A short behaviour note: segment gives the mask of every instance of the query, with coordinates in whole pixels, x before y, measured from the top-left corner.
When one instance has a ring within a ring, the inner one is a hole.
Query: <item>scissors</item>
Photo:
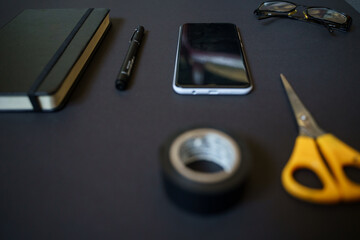
[[[360,168],[360,153],[343,142],[330,133],[327,133],[319,127],[309,112],[302,103],[282,73],[281,79],[294,113],[299,129],[299,135],[296,140],[293,151],[288,162],[282,172],[282,184],[287,192],[297,198],[310,202],[320,204],[332,204],[340,202],[360,201],[360,184],[351,181],[346,175],[344,171],[344,167],[351,167]],[[318,177],[321,182],[323,187],[321,189],[308,187],[298,182],[294,177],[294,172],[301,169],[306,169],[311,171]],[[327,166],[324,161],[326,159]]]

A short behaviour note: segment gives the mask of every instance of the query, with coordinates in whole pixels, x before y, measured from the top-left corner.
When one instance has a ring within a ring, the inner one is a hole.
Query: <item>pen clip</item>
[[[131,43],[134,39],[136,33],[138,33],[139,29],[137,28],[135,28],[133,33],[129,41]],[[134,41],[139,42],[137,40]]]

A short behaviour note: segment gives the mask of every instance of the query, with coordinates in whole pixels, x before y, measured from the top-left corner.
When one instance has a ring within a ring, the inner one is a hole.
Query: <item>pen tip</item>
[[[126,86],[126,81],[122,81],[121,79],[117,79],[115,83],[115,87],[119,90],[125,90]]]

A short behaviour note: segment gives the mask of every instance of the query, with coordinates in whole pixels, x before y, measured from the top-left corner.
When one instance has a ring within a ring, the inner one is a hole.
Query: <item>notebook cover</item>
[[[33,110],[42,110],[40,106],[34,106],[38,104],[36,98],[40,96],[56,94],[65,79],[75,63],[79,58],[108,13],[109,9],[29,9],[24,11],[16,17],[9,23],[0,30],[0,98],[5,96],[28,96],[34,108]]]

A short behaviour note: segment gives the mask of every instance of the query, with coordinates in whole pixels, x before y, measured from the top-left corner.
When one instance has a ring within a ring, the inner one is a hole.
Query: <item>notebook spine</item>
[[[27,94],[33,107],[34,111],[38,112],[42,110],[37,95],[36,97],[36,92],[39,87],[45,79],[46,77],[55,65],[70,43],[82,26],[91,13],[94,9],[95,8],[89,8],[80,19],[73,29],[58,49],[50,60],[46,65],[37,78],[28,91]]]

